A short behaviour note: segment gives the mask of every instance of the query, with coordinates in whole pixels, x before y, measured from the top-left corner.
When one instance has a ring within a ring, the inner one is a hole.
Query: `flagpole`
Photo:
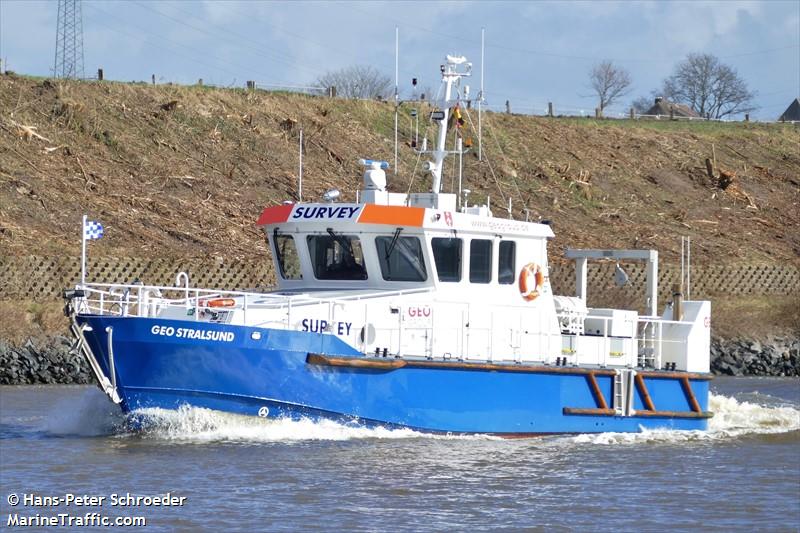
[[[82,287],[85,283],[86,265],[86,224],[87,216],[83,214],[82,220],[81,239],[82,243],[81,262],[81,283]]]

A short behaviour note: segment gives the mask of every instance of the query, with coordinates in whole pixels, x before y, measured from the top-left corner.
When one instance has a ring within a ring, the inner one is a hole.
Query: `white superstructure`
[[[328,332],[364,353],[390,357],[416,357],[478,361],[540,362],[547,365],[669,369],[708,373],[709,302],[682,302],[683,317],[656,316],[657,253],[650,251],[573,251],[578,273],[576,296],[554,296],[550,282],[547,243],[554,235],[550,225],[493,217],[488,205],[457,206],[458,193],[441,193],[442,173],[450,116],[460,111],[460,79],[470,73],[465,58],[448,56],[442,68],[442,100],[430,118],[439,128],[435,149],[421,152],[432,157],[425,167],[431,176],[431,192],[404,194],[388,192],[385,161],[361,160],[366,169],[359,203],[324,202],[279,205],[265,209],[258,222],[268,237],[278,281],[278,290],[266,294],[204,291],[190,288],[186,279],[184,288],[89,285],[88,305],[101,308],[115,301],[125,313],[311,332]],[[648,316],[640,316],[636,311],[586,308],[585,272],[587,259],[629,257],[648,260]]]

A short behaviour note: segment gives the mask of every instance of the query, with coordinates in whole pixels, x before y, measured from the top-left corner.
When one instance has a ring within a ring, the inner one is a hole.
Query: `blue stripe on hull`
[[[143,407],[175,408],[183,404],[256,416],[260,407],[268,407],[270,416],[321,417],[406,427],[426,431],[459,433],[528,434],[605,432],[635,432],[643,428],[706,429],[706,419],[648,418],[563,414],[563,407],[596,408],[596,402],[585,377],[580,375],[417,368],[382,370],[308,365],[305,358],[309,352],[356,356],[360,353],[332,335],[158,319],[81,316],[78,321],[88,321],[93,329],[87,336],[92,349],[108,374],[106,326],[113,327],[113,343],[117,382],[126,412]],[[678,380],[647,379],[648,390],[658,410],[691,411]],[[191,339],[153,333],[154,326],[232,333],[232,341]],[[708,382],[692,380],[692,388],[703,412],[708,408]],[[596,376],[607,401],[611,402],[613,385],[611,376]],[[253,330],[262,333],[259,340],[250,338]],[[635,406],[644,408],[637,392]]]

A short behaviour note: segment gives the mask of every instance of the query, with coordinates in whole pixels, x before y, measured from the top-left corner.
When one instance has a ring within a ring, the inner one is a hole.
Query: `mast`
[[[396,176],[398,169],[398,130],[399,96],[398,88],[399,80],[399,27],[396,26],[395,31],[395,79],[394,102],[395,107],[394,128],[394,173]]]
[[[432,175],[432,192],[437,195],[441,190],[441,181],[444,157],[449,153],[446,148],[447,126],[450,113],[450,102],[457,102],[461,99],[457,89],[454,97],[454,88],[459,87],[461,78],[470,76],[472,65],[462,56],[457,57],[448,55],[445,64],[441,65],[443,96],[441,103],[441,110],[431,115],[439,124],[436,146],[432,153],[434,160],[427,163],[426,168]],[[463,71],[457,70],[464,64]]]
[[[301,126],[299,134],[299,162],[298,185],[298,202],[302,202],[302,191],[303,169],[303,129]]]
[[[481,28],[481,63],[480,84],[480,88],[478,100],[478,160],[482,162],[482,126],[481,122],[482,114],[482,103],[484,99],[484,42],[485,28]]]

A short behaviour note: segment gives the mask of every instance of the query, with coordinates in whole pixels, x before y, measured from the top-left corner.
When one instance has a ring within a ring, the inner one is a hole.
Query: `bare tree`
[[[631,105],[635,112],[641,114],[645,114],[653,105],[653,99],[649,97],[645,96],[641,96],[633,101]]]
[[[594,66],[590,72],[590,85],[597,95],[599,99],[599,107],[601,112],[619,98],[625,95],[629,92],[629,88],[632,82],[630,74],[624,68],[615,66],[611,60],[605,60]]]
[[[718,58],[709,54],[689,54],[686,59],[677,65],[672,75],[665,79],[662,86],[662,95],[672,101],[687,104],[703,117],[717,119],[730,115],[750,112],[756,108],[751,103],[757,93],[749,91],[746,83],[733,68],[720,62]]]
[[[326,73],[315,80],[317,84],[327,88],[336,87],[336,94],[341,97],[350,98],[388,98],[393,92],[393,86],[390,76],[382,75],[375,67],[355,65]]]

